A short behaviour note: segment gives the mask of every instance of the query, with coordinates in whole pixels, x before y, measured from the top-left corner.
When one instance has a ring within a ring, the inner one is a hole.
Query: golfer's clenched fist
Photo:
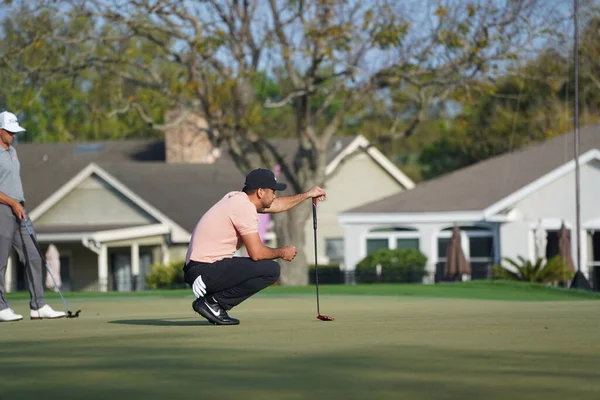
[[[295,257],[297,253],[296,247],[292,246],[286,246],[282,248],[282,253],[283,253],[281,258],[287,261],[292,261]]]

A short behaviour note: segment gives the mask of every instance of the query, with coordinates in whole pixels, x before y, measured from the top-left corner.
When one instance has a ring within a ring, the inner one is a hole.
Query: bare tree
[[[393,88],[406,94],[405,106],[395,117],[404,121],[403,130],[395,123],[389,135],[396,137],[411,135],[424,117],[424,109],[460,91],[480,90],[493,83],[493,69],[529,50],[551,24],[551,11],[544,0],[473,0],[399,1],[391,0],[210,0],[187,1],[169,0],[80,0],[38,1],[14,1],[12,6],[32,13],[49,12],[56,18],[79,18],[88,29],[73,34],[56,29],[49,23],[45,38],[34,38],[28,46],[45,39],[64,51],[64,56],[48,64],[24,65],[16,62],[26,46],[2,57],[20,75],[42,77],[58,73],[73,74],[92,69],[107,71],[122,85],[124,94],[111,113],[137,112],[144,121],[160,130],[167,127],[148,112],[143,95],[146,90],[158,93],[182,110],[180,122],[190,112],[202,114],[208,121],[207,133],[216,145],[225,145],[242,173],[258,167],[281,165],[282,176],[296,194],[316,185],[326,186],[326,150],[333,136],[343,131],[345,121],[368,107],[371,96]],[[263,107],[271,108],[286,107],[294,111],[298,146],[292,162],[260,134]],[[304,230],[311,207],[301,206],[274,218],[278,242],[304,248]],[[301,251],[294,263],[282,269],[282,284],[307,284],[306,256]],[[281,97],[259,101],[256,80],[261,76],[276,80],[285,91]]]

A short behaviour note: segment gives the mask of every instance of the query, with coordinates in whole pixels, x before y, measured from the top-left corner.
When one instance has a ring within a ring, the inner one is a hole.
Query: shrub
[[[184,260],[177,260],[166,265],[160,264],[156,264],[152,265],[150,271],[146,277],[146,284],[150,289],[179,288],[187,286],[184,281],[184,275],[183,270]]]
[[[319,283],[328,284],[335,284],[344,283],[342,271],[340,271],[339,264],[325,264],[318,266],[319,276]],[[309,268],[309,283],[311,284],[315,283],[315,265],[310,263]]]
[[[521,256],[518,256],[518,261],[506,257],[502,259],[511,265],[513,269],[508,268],[502,265],[493,265],[493,279],[501,279],[542,283],[547,284],[569,281],[573,278],[574,272],[561,256],[556,256],[545,262],[545,258],[539,258],[533,263]]]
[[[356,278],[357,282],[365,283],[378,282],[410,282],[421,283],[425,272],[427,257],[417,249],[397,249],[393,250],[387,249],[380,249],[366,257],[357,264],[356,271]],[[379,263],[381,266],[381,276],[377,278],[376,267]]]

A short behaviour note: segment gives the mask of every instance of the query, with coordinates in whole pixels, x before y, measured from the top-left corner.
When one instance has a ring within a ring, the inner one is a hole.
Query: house
[[[533,260],[536,256],[536,232],[543,229],[547,244],[540,254],[548,257],[558,254],[557,232],[563,222],[571,232],[572,253],[577,264],[576,237],[572,231],[576,228],[574,134],[566,134],[538,144],[480,162],[418,185],[413,189],[339,213],[339,221],[344,230],[346,267],[352,271],[363,257],[379,248],[417,248],[428,257],[426,282],[438,282],[445,260],[445,254],[452,227],[456,224],[461,227],[463,249],[472,266],[473,274],[472,279],[483,279],[490,276],[490,265],[499,261],[501,257],[515,258],[520,255]],[[581,233],[581,271],[598,286],[600,273],[600,208],[598,201],[600,194],[600,126],[596,125],[580,130]]]
[[[126,291],[143,289],[145,276],[153,263],[184,259],[193,229],[201,216],[228,191],[241,189],[244,178],[229,155],[206,147],[208,142],[167,134],[166,140],[135,140],[73,143],[17,144],[28,211],[33,222],[43,251],[51,244],[56,245],[61,255],[61,276],[64,290],[103,291],[113,290]],[[413,183],[362,136],[352,138],[337,138],[332,141],[328,156],[330,179],[327,184],[329,199],[320,209],[320,255],[327,261],[340,261],[343,254],[341,247],[342,230],[337,224],[336,213],[349,206],[356,206],[413,187]],[[5,281],[9,290],[24,290],[24,268],[12,255]],[[296,140],[278,140],[273,143],[283,151],[293,155]],[[312,249],[312,226],[307,223],[307,246],[307,250]],[[267,239],[276,245],[276,238],[271,231]],[[357,180],[357,170],[365,177]]]
[[[318,264],[340,264],[344,270],[344,232],[337,219],[337,214],[343,210],[365,204],[415,187],[415,183],[401,171],[374,146],[365,138],[361,135],[354,137],[345,137],[334,140],[327,154],[328,164],[326,170],[327,179],[326,188],[328,195],[326,201],[318,204],[317,257]],[[305,225],[305,251],[310,264],[314,263],[314,234],[312,222]],[[278,146],[290,159],[294,152],[296,144],[295,139],[278,142]],[[270,245],[276,245],[276,241],[271,241]]]

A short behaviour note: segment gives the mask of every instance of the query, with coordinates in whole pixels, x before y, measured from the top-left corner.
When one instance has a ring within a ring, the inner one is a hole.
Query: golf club
[[[324,321],[333,321],[335,318],[328,316],[320,314],[319,298],[318,281],[318,273],[317,250],[317,214],[316,210],[317,206],[316,203],[317,199],[313,198],[312,202],[313,216],[314,237],[315,257],[315,278],[317,301],[317,313],[318,311],[317,319]]]
[[[64,298],[62,293],[56,282],[52,273],[38,244],[28,223],[27,218],[23,222],[28,232],[28,233],[32,240],[46,268],[48,273],[49,273],[54,284],[59,293],[62,300],[67,310],[66,318],[75,318],[79,317],[80,310],[78,310],[73,314]]]

